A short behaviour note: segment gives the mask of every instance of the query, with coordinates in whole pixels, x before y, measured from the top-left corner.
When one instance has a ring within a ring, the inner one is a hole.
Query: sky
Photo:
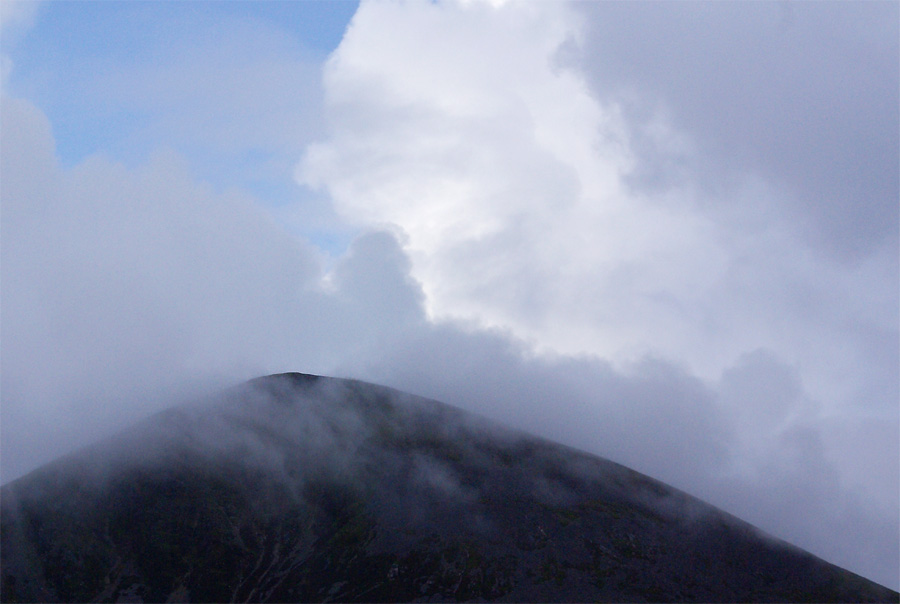
[[[470,0],[326,2],[44,2],[12,0],[0,4],[0,476],[5,483],[64,453],[175,403],[264,373],[299,371],[364,379],[440,400],[616,461],[679,487],[822,557],[896,589],[900,583],[900,246],[900,5],[895,2],[539,2]]]

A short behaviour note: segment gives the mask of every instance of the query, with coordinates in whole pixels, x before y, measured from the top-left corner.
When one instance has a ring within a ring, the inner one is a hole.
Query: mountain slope
[[[898,601],[898,594],[760,533],[753,527],[671,487],[606,460],[501,427],[450,406],[361,382],[287,373],[254,380],[210,399],[165,411],[100,444],[56,461],[2,488],[0,520],[3,601],[408,601],[412,600],[603,601]]]

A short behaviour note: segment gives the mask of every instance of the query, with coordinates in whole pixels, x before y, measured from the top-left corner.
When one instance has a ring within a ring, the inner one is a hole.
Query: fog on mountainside
[[[627,466],[683,490],[821,557],[894,589],[900,588],[900,506],[898,170],[898,3],[691,3],[392,1],[278,3],[64,3],[0,0],[0,214],[0,482],[5,483],[164,408],[258,375],[294,370],[364,379],[442,401]],[[308,54],[308,32],[328,24],[327,43]]]
[[[190,404],[168,409],[111,438],[56,461],[1,488],[2,601],[692,601],[898,601],[899,594],[814,557],[676,489],[627,468],[568,447],[506,428],[448,405],[362,382],[288,373],[262,378]]]

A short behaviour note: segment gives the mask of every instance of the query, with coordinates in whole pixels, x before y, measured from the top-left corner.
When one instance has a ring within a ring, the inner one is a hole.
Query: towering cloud
[[[632,360],[652,351],[677,358],[708,378],[716,376],[742,354],[760,348],[771,349],[791,363],[802,363],[806,383],[820,396],[837,391],[843,396],[858,396],[858,384],[836,383],[833,366],[875,367],[882,372],[897,359],[878,344],[896,335],[896,237],[883,242],[855,265],[837,264],[807,244],[781,209],[794,203],[795,192],[753,165],[733,167],[715,185],[692,170],[676,171],[705,159],[697,133],[677,127],[661,101],[639,120],[632,103],[612,79],[602,80],[584,67],[584,49],[598,45],[585,34],[587,20],[562,3],[434,3],[364,3],[324,73],[331,137],[309,149],[298,173],[304,183],[326,189],[346,219],[365,225],[399,226],[432,317],[460,318],[510,330],[541,349],[565,353],[587,353]],[[675,172],[655,186],[645,186],[650,172],[670,165]],[[589,62],[603,65],[601,54]]]

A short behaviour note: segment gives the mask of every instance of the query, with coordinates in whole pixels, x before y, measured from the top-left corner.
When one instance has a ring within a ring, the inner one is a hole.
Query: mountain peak
[[[746,523],[665,484],[607,460],[501,426],[448,405],[363,382],[288,372],[259,378],[200,401],[159,413],[113,438],[56,461],[2,488],[2,575],[3,601],[463,601],[898,601],[898,594],[766,535]]]

